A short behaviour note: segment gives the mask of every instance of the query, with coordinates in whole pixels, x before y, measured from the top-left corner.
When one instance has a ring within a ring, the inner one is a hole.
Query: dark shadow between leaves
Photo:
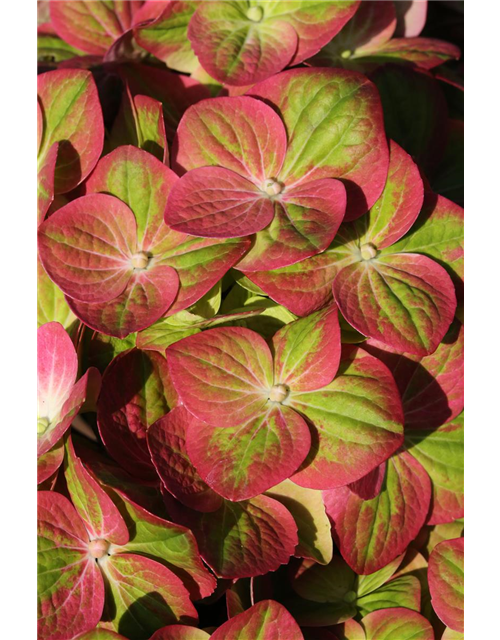
[[[192,624],[197,622],[188,616],[181,616],[178,621],[173,611],[161,594],[155,591],[153,591],[136,599],[127,609],[120,619],[118,625],[118,632],[131,640],[147,640],[155,631],[163,626],[171,624]]]
[[[433,429],[443,424],[453,415],[446,395],[437,379],[433,376],[419,363],[401,354],[391,353],[368,344],[362,347],[369,353],[380,360],[389,368],[397,383],[402,400],[405,419],[405,428]],[[407,397],[407,391],[409,384],[414,384],[418,380],[418,387],[413,390],[411,396]],[[420,398],[417,404],[415,398]]]
[[[109,376],[107,382],[106,389],[113,392],[106,395],[106,414],[116,413],[122,410],[140,391],[144,389],[149,379],[153,373],[153,367],[148,357],[141,357],[141,352],[136,347],[120,354],[119,368],[118,372],[130,372],[125,385],[122,377],[116,375],[116,361],[111,362],[111,367],[107,368],[105,374],[112,375],[112,382],[115,384],[110,384]]]

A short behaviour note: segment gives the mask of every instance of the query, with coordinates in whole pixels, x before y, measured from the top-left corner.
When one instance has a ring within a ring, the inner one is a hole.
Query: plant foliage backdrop
[[[343,0],[244,0],[92,1],[39,1],[38,65],[38,611],[40,640],[452,640],[463,639],[463,107],[462,52],[463,4],[450,2]]]

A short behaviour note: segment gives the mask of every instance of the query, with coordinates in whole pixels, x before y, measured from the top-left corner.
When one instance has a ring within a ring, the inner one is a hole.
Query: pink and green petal
[[[269,403],[269,406],[263,409],[261,414],[233,427],[220,427],[207,425],[193,417],[187,429],[187,451],[190,459],[203,479],[214,491],[231,501],[241,501],[257,496],[292,475],[304,460],[310,448],[311,440],[309,429],[303,418],[290,408],[276,403]]]
[[[353,618],[340,625],[335,628],[338,638],[338,640],[366,640],[366,636],[363,627],[357,622]]]
[[[344,346],[338,375],[331,383],[322,389],[311,392],[291,393],[288,403],[311,422],[312,438],[311,450],[300,470],[293,477],[293,481],[302,486],[317,489],[328,489],[345,485],[361,478],[387,459],[403,442],[403,417],[401,404],[394,380],[386,366],[359,348]]]
[[[346,200],[345,189],[340,181],[328,179],[311,181],[286,190],[275,202],[275,211],[274,218],[268,227],[256,234],[253,246],[248,253],[238,264],[238,268],[246,272],[279,268],[301,261],[326,249],[334,237],[344,216]]]
[[[50,13],[51,21],[57,34],[66,42],[90,54],[104,55],[117,39],[134,25],[134,16],[144,2],[137,0],[125,1],[121,0],[84,2],[76,0],[59,0],[50,2]]]
[[[222,504],[222,498],[217,494],[202,480],[188,456],[186,444],[186,435],[188,427],[194,417],[182,406],[178,406],[157,421],[147,431],[147,441],[152,461],[161,480],[168,491],[181,502],[192,509],[205,512],[216,511]]]
[[[289,266],[269,271],[249,271],[244,274],[253,283],[262,289],[271,299],[284,306],[297,316],[306,316],[328,305],[333,301],[332,284],[335,277],[341,268],[351,263],[354,259],[351,253],[347,251],[342,252],[334,240],[333,244],[323,252]]]
[[[297,527],[291,514],[281,503],[266,496],[258,496],[250,500],[234,503],[226,500],[217,511],[209,513],[188,512],[185,508],[176,515],[185,519],[185,524],[193,530],[199,545],[201,555],[207,564],[213,569],[217,576],[230,579],[263,575],[270,571],[274,571],[288,562],[298,544]]]
[[[422,552],[426,554],[427,558],[431,554],[434,548],[441,542],[454,539],[459,537],[463,537],[464,533],[464,518],[448,523],[436,525],[432,527],[426,540],[422,542]]]
[[[75,299],[90,303],[107,302],[123,293],[134,271],[131,260],[136,251],[136,222],[133,214],[129,207],[117,198],[102,194],[92,194],[77,199],[69,203],[50,216],[39,228],[39,252],[42,263],[49,276],[61,289],[67,295]]]
[[[421,210],[424,198],[424,187],[418,168],[409,155],[398,145],[390,140],[390,160],[387,181],[381,196],[366,215],[359,219],[356,224],[360,238],[361,243],[371,242],[378,250],[390,246],[402,237],[412,226]]]
[[[134,270],[125,290],[121,294],[109,301],[93,304],[72,299],[68,297],[67,301],[70,308],[77,317],[89,327],[106,335],[122,338],[148,327],[156,321],[170,309],[177,295],[179,284],[179,278],[175,270],[165,264],[155,264],[143,270]]]
[[[370,53],[370,58],[382,63],[403,61],[425,70],[429,70],[450,60],[458,60],[461,56],[460,50],[457,46],[445,41],[432,38],[395,38],[386,43],[381,47]]]
[[[80,459],[76,456],[71,438],[67,436],[65,444],[65,453],[64,472],[68,491],[74,506],[83,521],[91,539],[103,539],[115,544],[125,544],[129,538],[129,533],[126,525],[117,508],[107,494],[85,468]]]
[[[163,109],[161,102],[150,97],[139,94],[132,96],[127,86],[122,93],[120,107],[107,138],[106,151],[112,151],[122,146],[131,145],[146,151],[168,166],[169,162],[169,154],[164,122]]]
[[[422,356],[433,353],[450,327],[456,308],[456,298],[453,283],[444,268],[423,254],[395,253],[388,255],[382,255],[355,263],[342,269],[335,279],[333,285],[333,294],[342,314],[355,329],[364,335],[378,340],[398,350]]]
[[[298,46],[291,63],[295,65],[316,53],[334,37],[338,34],[345,24],[349,22],[360,8],[358,0],[337,0],[318,3],[314,0],[303,0],[291,3],[287,0],[282,0],[272,4],[266,11],[266,2],[260,2],[269,17],[289,22],[294,28],[298,36]]]
[[[163,216],[168,196],[178,178],[170,169],[148,152],[130,145],[126,145],[118,148],[101,159],[92,175],[86,184],[86,193],[107,193],[123,201],[132,211],[137,223],[138,250],[151,252],[155,258],[160,253],[157,247],[170,235],[163,222]]]
[[[455,419],[462,410],[464,405],[464,327],[454,322],[446,337],[433,354],[421,357],[406,353],[400,353],[375,340],[370,339],[364,345],[364,349],[385,363],[393,374],[400,392],[405,416],[405,425],[407,429],[434,429],[451,420]]]
[[[38,504],[38,637],[42,640],[62,640],[93,629],[100,620],[104,604],[104,583],[97,564],[88,551],[88,536],[82,521],[67,498],[53,491],[42,491],[37,494]]]
[[[107,582],[108,590],[105,611],[106,619],[115,630],[126,635],[129,640],[140,640],[147,637],[161,627],[173,623],[196,624],[198,616],[196,610],[190,600],[188,592],[178,577],[163,565],[147,557],[129,553],[110,555],[102,562],[101,567]]]
[[[216,328],[184,339],[170,346],[166,352],[171,377],[180,398],[188,410],[200,420],[221,427],[232,427],[258,417],[265,411],[270,388],[273,384],[272,365],[272,357],[269,347],[260,335],[247,329],[236,327]]]
[[[370,0],[363,0],[353,17],[329,43],[316,55],[308,62],[313,66],[342,66],[346,55],[348,60],[354,58],[365,55],[373,50],[377,51],[382,46],[392,37],[396,27],[396,14],[393,2],[382,2]]]
[[[364,617],[361,622],[366,634],[366,640],[417,640],[434,640],[435,638],[433,629],[429,621],[419,613],[405,608],[391,608],[373,612]]]
[[[138,146],[153,155],[163,163],[168,165],[169,161],[169,153],[164,120],[162,103],[148,96],[136,95],[133,99],[133,103]]]
[[[208,596],[214,591],[216,585],[215,578],[204,565],[199,554],[197,543],[192,532],[187,528],[168,521],[155,515],[131,500],[121,490],[115,490],[111,495],[119,509],[131,532],[130,540],[122,545],[112,545],[111,554],[122,554],[135,553],[149,557],[163,564],[180,578],[194,601]]]
[[[101,383],[101,378],[97,369],[90,367],[71,389],[68,397],[63,404],[59,414],[54,420],[48,422],[45,416],[38,420],[38,433],[37,452],[39,456],[49,451],[64,434],[70,426],[73,420],[83,406],[86,399],[91,398],[98,395]]]
[[[299,542],[294,555],[313,560],[322,565],[327,564],[332,560],[333,547],[330,522],[326,513],[321,492],[301,487],[289,480],[285,481],[267,491],[266,495],[282,503],[290,512],[294,518],[297,525]]]
[[[318,390],[332,382],[338,369],[341,354],[340,333],[337,308],[333,305],[286,325],[275,334],[272,341],[274,357],[274,383],[287,385],[294,393]]]
[[[93,169],[102,151],[104,136],[103,118],[96,85],[90,72],[72,69],[60,69],[38,75],[38,97],[43,115],[43,135],[38,157],[39,167],[50,161],[49,155],[54,143],[59,142],[55,171],[54,190],[56,194],[70,191],[84,180]],[[73,4],[68,2],[52,2],[51,6],[63,4]]]
[[[447,626],[456,631],[464,632],[464,537],[440,542],[433,550],[429,559],[428,578],[433,607],[437,615]]]
[[[302,633],[297,623],[284,606],[272,600],[263,600],[244,612],[232,618],[219,627],[211,636],[211,640],[247,640],[251,638],[258,640],[304,640]]]
[[[267,179],[276,179],[282,166],[286,152],[287,138],[285,128],[279,116],[271,107],[259,100],[245,96],[240,97],[224,97],[205,100],[191,107],[184,115],[179,125],[172,152],[172,167],[179,175],[193,169],[210,166],[220,166],[235,172],[262,187]]]
[[[347,206],[346,219],[353,219],[365,213],[376,201],[382,192],[387,176],[389,157],[383,122],[382,108],[376,87],[367,79],[359,74],[338,69],[294,69],[282,73],[251,88],[251,95],[260,98],[273,106],[279,113],[289,134],[287,153],[278,179],[288,185],[303,183],[322,178],[338,178],[343,180],[347,191]]]
[[[189,307],[202,298],[241,258],[248,250],[251,242],[250,238],[236,238],[224,239],[198,238],[171,230],[160,247],[162,254],[161,263],[171,267],[176,270],[180,281],[180,288],[176,299],[168,312],[169,316]]]
[[[441,640],[464,640],[464,635],[462,632],[456,631],[447,627],[444,632],[442,636]]]
[[[75,348],[71,339],[60,323],[56,322],[50,322],[39,327],[37,334],[37,372],[38,394],[38,414],[40,418],[47,418],[51,421],[57,418],[75,383],[78,369],[78,360]]]
[[[70,338],[62,326],[57,321],[42,325],[38,330],[38,374],[38,404],[37,455],[40,456],[46,453],[53,447],[66,431],[85,400],[88,385],[94,386],[98,389],[100,385],[100,376],[97,370],[91,367],[75,385],[78,366],[77,354]]]
[[[147,430],[154,422],[167,413],[169,409],[177,401],[172,387],[165,358],[157,352],[133,349],[119,355],[109,366],[104,374],[102,391],[99,398],[97,410],[97,417],[100,435],[109,454],[132,475],[147,480],[152,480],[157,478],[147,445],[146,438]]]
[[[54,199],[54,184],[55,170],[57,158],[59,143],[55,142],[47,152],[42,165],[38,171],[37,182],[37,212],[38,226],[42,223],[46,216],[48,210]]]
[[[151,640],[209,640],[210,634],[200,629],[183,625],[170,625],[156,631],[150,639]]]
[[[405,444],[408,451],[413,457],[417,459],[427,472],[432,482],[432,500],[428,523],[431,525],[449,522],[464,516],[464,428],[463,415],[433,431],[420,430],[405,430]]]
[[[57,471],[61,465],[64,458],[64,444],[61,438],[51,449],[37,458],[37,483],[38,485],[45,481]]]
[[[406,3],[400,6],[397,1],[395,5],[397,17],[397,25],[395,35],[407,38],[415,37],[419,35],[423,29],[425,25],[427,17],[427,0],[410,0]]]
[[[168,68],[185,73],[192,73],[200,66],[187,37],[188,24],[199,3],[194,0],[181,0],[181,1],[153,2],[146,3],[137,18],[144,22],[148,18],[154,20],[151,24],[136,28],[134,32],[135,39],[140,46],[164,62]]]
[[[51,322],[59,322],[69,333],[78,322],[76,318],[69,308],[63,293],[48,276],[39,258],[37,258],[37,322],[38,326]]]
[[[165,222],[174,230],[202,237],[221,238],[234,238],[251,235],[261,230],[269,224],[274,216],[274,205],[271,199],[260,189],[247,179],[232,171],[221,167],[202,167],[190,171],[179,180],[172,191],[165,214]]]
[[[188,28],[188,37],[195,53],[204,69],[219,82],[230,85],[245,86],[265,79],[279,72],[289,64],[294,56],[298,45],[298,36],[292,25],[285,19],[262,20],[265,10],[265,4],[250,7],[249,4],[225,0],[201,3],[191,19]]]
[[[444,197],[430,193],[425,198],[423,210],[417,222],[407,235],[390,248],[390,252],[412,252],[421,253],[430,257],[437,261],[446,268],[456,283],[462,281],[464,276],[464,212],[462,208]]]
[[[383,484],[379,494],[370,499],[364,499],[353,490],[353,486],[346,486],[323,492],[327,512],[332,521],[333,535],[343,557],[357,574],[369,574],[379,570],[400,555],[418,534],[426,519],[431,497],[431,484],[428,476],[423,467],[407,452],[399,452],[388,460]]]

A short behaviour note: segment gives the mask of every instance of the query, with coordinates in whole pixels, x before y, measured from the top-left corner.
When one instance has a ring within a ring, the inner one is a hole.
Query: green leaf
[[[373,592],[359,598],[356,603],[360,614],[364,616],[374,611],[398,607],[402,607],[416,611],[420,611],[421,587],[418,578],[411,576],[403,576],[394,579],[379,588]]]
[[[410,430],[405,433],[405,439],[406,447],[410,454],[417,459],[427,472],[432,481],[433,499],[429,524],[435,524],[448,522],[463,516],[464,500],[464,426],[462,413],[459,417],[431,432],[420,430]]]
[[[330,522],[326,513],[321,491],[300,487],[288,479],[266,492],[267,495],[282,503],[290,512],[297,523],[299,543],[296,550],[296,555],[313,560],[321,564],[327,564],[331,561],[333,552],[333,545]]]
[[[429,622],[420,614],[412,610],[398,607],[373,612],[364,617],[361,621],[366,633],[366,640],[434,640],[435,636],[432,628]]]
[[[391,578],[396,571],[403,560],[404,554],[399,556],[385,566],[377,571],[370,574],[358,576],[357,589],[358,597],[362,597],[375,591]]]
[[[156,18],[152,24],[134,30],[134,35],[138,44],[166,64],[168,68],[185,73],[191,73],[199,67],[199,62],[193,51],[187,36],[188,25],[199,3],[192,0],[182,0],[165,3],[150,3],[150,14],[146,13],[149,7],[143,7],[141,14],[142,20],[152,17]],[[158,9],[154,4],[159,4],[165,6],[158,16]]]
[[[70,309],[66,301],[63,293],[48,276],[39,259],[37,259],[37,322],[39,326],[48,322],[57,321],[70,333],[79,321]]]
[[[54,34],[46,33],[38,33],[37,38],[37,59],[39,63],[55,62],[59,62],[73,58],[73,57],[85,55],[83,51],[75,48]]]

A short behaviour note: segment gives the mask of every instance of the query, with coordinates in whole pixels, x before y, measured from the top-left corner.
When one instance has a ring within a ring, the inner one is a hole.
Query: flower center
[[[283,185],[277,181],[273,179],[267,179],[264,183],[263,189],[266,194],[270,196],[274,196],[280,194],[283,190]]]
[[[132,266],[136,269],[144,269],[148,266],[150,258],[146,252],[140,251],[132,256],[131,260]]]
[[[107,554],[110,545],[106,540],[102,539],[95,539],[90,542],[88,546],[89,551],[93,558],[99,559],[103,557]]]
[[[356,592],[352,591],[348,591],[344,596],[344,601],[348,603],[353,603],[357,598]]]
[[[366,243],[361,247],[360,251],[362,259],[366,261],[372,259],[376,256],[378,252],[375,246],[371,243]]]
[[[286,385],[282,384],[277,384],[272,387],[269,394],[269,400],[276,402],[281,403],[288,397],[289,393],[289,389]]]
[[[259,22],[262,20],[263,16],[263,10],[261,7],[257,6],[253,6],[248,9],[247,14],[247,18],[252,21],[255,22]]]
[[[48,417],[39,417],[37,420],[37,433],[41,435],[41,434],[45,433],[49,426],[50,422],[50,421]]]

